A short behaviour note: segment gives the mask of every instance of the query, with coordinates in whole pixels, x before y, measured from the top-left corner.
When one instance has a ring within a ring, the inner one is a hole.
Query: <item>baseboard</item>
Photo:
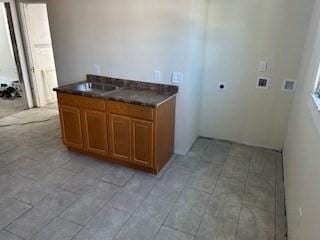
[[[240,142],[223,139],[214,138],[203,136],[198,136],[190,146],[184,150],[175,150],[175,154],[183,155],[184,156],[188,153],[195,141],[196,141],[200,138],[208,139],[213,140],[224,141],[226,142],[239,144],[248,146],[262,148],[268,150],[279,152],[283,152],[283,149],[281,148],[277,148],[273,146],[263,145],[253,143],[245,141]]]
[[[272,146],[264,145],[256,144],[245,141],[241,142],[239,142],[239,144],[243,144],[248,146],[257,147],[269,150],[280,152],[282,152],[283,149],[281,148],[277,148]]]
[[[260,144],[258,144],[246,141],[234,141],[226,139],[215,138],[203,136],[199,136],[199,137],[209,139],[215,140],[228,142],[231,143],[235,143],[248,146],[257,147],[269,150],[280,152],[282,152],[283,149],[272,146]]]
[[[188,153],[190,148],[189,149],[185,151],[181,151],[177,150],[176,149],[175,154],[179,155],[183,155],[184,156]]]
[[[198,139],[199,138],[201,137],[199,136],[197,136],[194,140],[186,149],[182,150],[180,149],[179,151],[179,149],[174,151],[175,154],[181,155],[185,156],[190,150],[193,145]]]

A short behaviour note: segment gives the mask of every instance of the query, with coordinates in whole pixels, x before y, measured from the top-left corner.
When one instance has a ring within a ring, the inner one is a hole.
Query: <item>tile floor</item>
[[[284,195],[282,177],[282,159],[279,153],[231,143],[200,138],[194,145],[186,157],[174,156],[166,168],[157,176],[114,165],[85,156],[67,151],[61,143],[58,116],[43,122],[16,126],[0,127],[0,240],[148,240],[259,240],[284,239],[285,228],[286,224],[284,214]]]
[[[6,117],[12,114],[20,112],[24,110],[25,108],[25,106],[23,98],[17,98],[13,100],[11,100],[0,98],[0,118]]]

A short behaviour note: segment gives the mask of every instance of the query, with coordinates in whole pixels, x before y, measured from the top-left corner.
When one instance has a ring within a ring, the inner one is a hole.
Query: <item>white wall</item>
[[[190,138],[185,138],[185,145],[190,147],[199,135],[199,129],[201,105],[201,99],[203,79],[204,50],[205,44],[206,35],[206,31],[208,12],[208,0],[194,0],[192,10],[193,8],[192,19],[191,31],[190,38],[189,53],[188,72],[188,76],[191,80],[188,86],[187,95],[185,99],[187,108],[187,117],[185,118],[186,124],[185,130],[188,137]]]
[[[293,95],[294,94],[281,92],[282,81],[286,78],[297,79],[299,66],[313,0],[271,0],[267,1],[247,0],[210,0],[206,50],[202,105],[201,128],[200,133],[204,136],[230,140],[238,142],[278,149],[282,148]],[[260,60],[269,61],[270,69],[265,75],[271,78],[271,86],[268,91],[256,89],[256,79],[259,74],[258,65]],[[226,82],[228,88],[222,92],[217,90],[220,81]]]
[[[0,54],[1,52],[0,61],[0,77],[3,77],[18,80],[18,76],[15,62],[13,54],[12,46],[10,40],[9,30],[8,27],[4,5],[5,4],[0,2]]]
[[[287,205],[288,220],[289,240],[318,240],[320,235],[319,223],[320,221],[320,210],[319,206],[320,198],[320,186],[319,188],[320,179],[320,113],[316,111],[315,106],[311,99],[310,92],[314,87],[317,71],[320,61],[320,0],[316,0],[316,4],[314,8],[313,17],[309,31],[308,39],[305,47],[303,60],[299,75],[300,85],[294,100],[284,150],[285,174],[286,197]],[[299,208],[303,208],[303,216],[299,218]]]
[[[199,114],[195,114],[199,108],[200,89],[201,83],[201,66],[192,62],[192,57],[201,64],[202,60],[204,31],[207,0],[134,0],[96,0],[92,1],[82,0],[74,0],[62,1],[48,0],[48,10],[59,85],[83,80],[86,73],[93,73],[94,64],[99,64],[101,68],[101,75],[111,76],[135,80],[148,81],[153,81],[153,71],[159,69],[162,73],[163,83],[170,83],[170,74],[174,71],[184,72],[185,77],[184,82],[181,86],[177,101],[176,145],[175,150],[179,153],[185,153],[198,134],[196,123]],[[193,92],[193,86],[197,87]]]

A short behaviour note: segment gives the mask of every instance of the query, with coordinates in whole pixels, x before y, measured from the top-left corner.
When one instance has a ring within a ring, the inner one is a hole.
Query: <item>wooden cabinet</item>
[[[173,153],[174,137],[175,101],[175,97],[169,99],[156,107],[149,107],[112,101],[106,101],[99,99],[77,96],[62,93],[58,93],[61,126],[64,144],[72,150],[79,150],[84,153],[102,157],[122,164],[155,173],[159,172],[171,157]]]
[[[105,112],[101,112],[89,110],[87,110],[86,109],[81,111],[82,125],[83,130],[84,148],[86,151],[94,153],[103,155],[107,155],[108,153],[107,134],[107,125],[106,114]]]
[[[153,132],[154,130],[152,122],[135,119],[119,115],[114,114],[110,114],[109,119],[110,153],[113,158],[128,162],[131,162],[141,166],[149,167],[153,167]]]
[[[154,117],[154,108],[109,101],[107,104],[107,110],[110,114],[109,117],[110,146],[111,156],[115,158],[135,164],[140,166],[153,168],[153,167],[154,127],[153,121]]]
[[[60,111],[60,119],[62,128],[63,142],[69,147],[85,151],[96,154],[104,155],[108,155],[107,136],[107,125],[105,107],[105,101],[97,99],[66,94],[58,94],[59,107]]]
[[[71,147],[79,149],[83,149],[83,140],[82,135],[81,124],[80,109],[79,109],[75,107],[60,105],[59,108],[60,114],[61,124],[63,139],[64,144]]]
[[[153,151],[154,139],[153,141],[154,136],[153,131],[154,133],[154,127],[152,122],[134,119],[133,121],[132,119],[132,158],[133,162],[139,165],[145,166],[148,167],[152,167],[153,165]]]
[[[110,149],[110,153],[113,158],[128,162],[132,161],[131,160],[131,119],[127,117],[113,114],[109,114],[109,123]]]
[[[154,119],[154,109],[150,107],[148,107],[119,102],[108,101],[107,104],[107,111],[111,113],[124,116],[129,116],[127,117],[153,121]]]

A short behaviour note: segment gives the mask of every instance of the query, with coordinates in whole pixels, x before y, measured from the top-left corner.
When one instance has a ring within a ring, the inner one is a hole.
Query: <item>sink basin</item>
[[[118,89],[118,87],[114,86],[97,83],[92,83],[86,82],[88,83],[83,83],[79,85],[77,85],[77,91],[86,92],[90,92],[95,93],[102,94]]]

